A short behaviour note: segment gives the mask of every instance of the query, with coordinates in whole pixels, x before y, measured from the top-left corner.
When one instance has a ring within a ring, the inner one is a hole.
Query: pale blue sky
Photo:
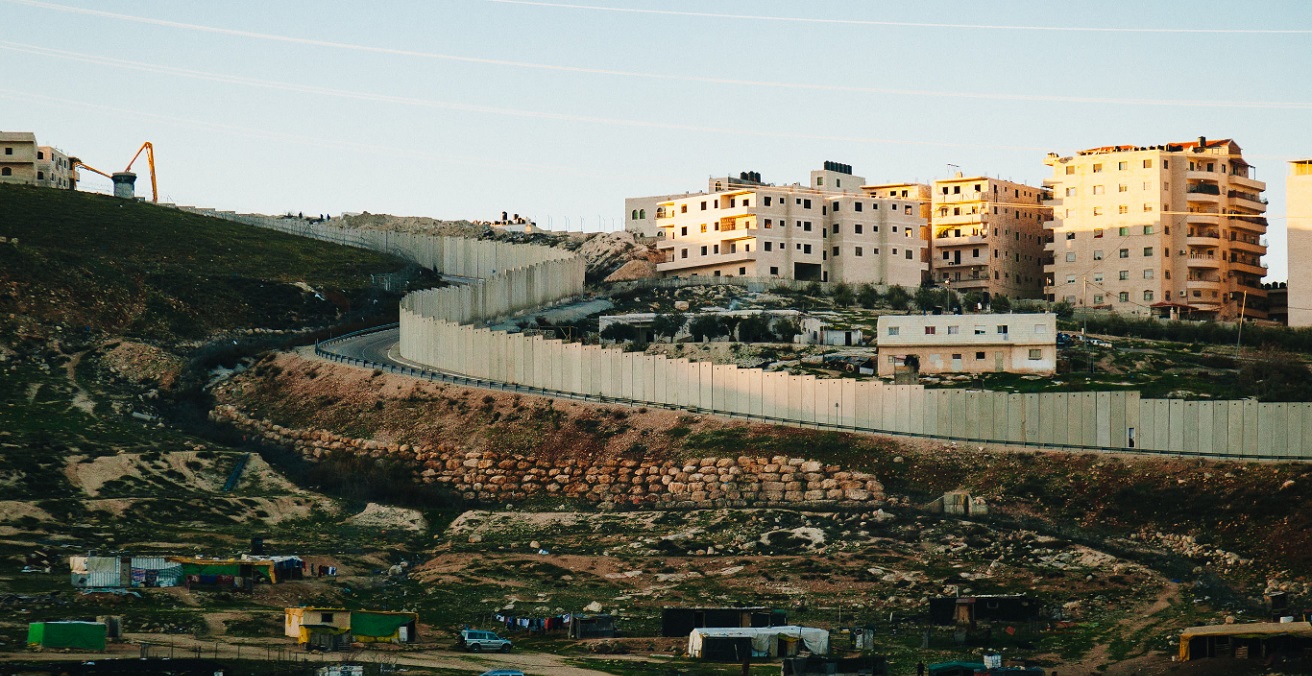
[[[623,197],[703,189],[706,177],[756,169],[770,183],[801,181],[824,160],[845,162],[872,181],[930,180],[947,176],[949,162],[966,171],[1037,183],[1048,175],[1044,154],[1112,144],[1156,144],[1197,138],[1235,138],[1267,184],[1272,216],[1270,279],[1284,279],[1284,160],[1312,155],[1312,2],[749,2],[729,3],[580,0],[556,3],[453,0],[438,2],[220,2],[0,0],[0,129],[30,131],[99,168],[118,171],[144,139],[156,144],[162,199],[241,211],[372,212],[477,219],[514,211],[554,225],[620,226]]]

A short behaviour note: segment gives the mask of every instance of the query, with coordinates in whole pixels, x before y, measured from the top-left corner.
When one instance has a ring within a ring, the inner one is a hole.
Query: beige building
[[[1053,213],[1046,266],[1046,299],[1088,307],[1100,307],[1127,314],[1232,319],[1240,315],[1264,318],[1266,293],[1260,283],[1267,270],[1261,258],[1266,252],[1265,184],[1255,178],[1255,169],[1243,159],[1240,147],[1232,141],[1200,138],[1196,141],[1147,147],[1113,146],[1084,150],[1069,158],[1050,154],[1045,162],[1055,169],[1051,181]]]
[[[1288,273],[1288,324],[1292,327],[1312,326],[1312,159],[1304,159],[1291,162],[1291,172],[1287,179],[1286,206]]]
[[[1050,374],[1056,371],[1056,316],[1050,313],[1039,314],[893,315],[880,316],[877,323],[878,369],[879,376],[892,376],[897,365],[917,362],[921,374],[952,373],[980,373],[997,372]]]
[[[75,160],[53,146],[39,146],[32,132],[0,132],[0,183],[19,183],[44,187],[73,189],[76,184],[76,173],[72,165]]]
[[[1045,224],[1051,217],[1051,210],[1044,200],[1048,192],[1042,188],[984,176],[966,177],[959,174],[954,178],[936,181],[933,188],[930,269],[934,282],[963,293],[973,291],[992,296],[1003,295],[1013,298],[1037,298],[1042,296]]]
[[[36,184],[36,167],[37,145],[35,135],[30,132],[0,132],[0,182],[11,183],[20,183],[32,185]]]
[[[662,233],[658,248],[666,257],[657,269],[666,276],[727,276],[776,277],[788,279],[915,286],[921,282],[924,265],[924,199],[917,197],[874,197],[860,190],[865,181],[845,165],[827,162],[824,169],[812,172],[807,185],[776,186],[761,182],[759,175],[750,173],[736,178],[711,179],[709,194],[670,199],[657,205],[657,223]]]

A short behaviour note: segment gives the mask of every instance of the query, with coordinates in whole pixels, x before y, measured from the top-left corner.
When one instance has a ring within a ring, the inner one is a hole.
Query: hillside
[[[393,257],[336,246],[171,210],[142,202],[128,202],[101,195],[0,184],[0,327],[7,333],[29,336],[98,332],[164,342],[205,339],[215,332],[239,329],[299,329],[333,323],[348,312],[374,308],[381,297],[370,288],[370,274],[399,270],[404,264]]]

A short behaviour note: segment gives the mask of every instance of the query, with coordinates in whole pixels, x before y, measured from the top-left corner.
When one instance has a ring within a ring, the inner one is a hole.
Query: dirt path
[[[115,659],[138,659],[141,655],[141,643],[148,643],[149,657],[232,659],[253,659],[305,663],[363,662],[418,667],[470,670],[476,672],[498,668],[519,669],[529,673],[546,673],[562,676],[607,676],[606,672],[570,666],[563,657],[546,653],[526,652],[473,654],[439,650],[413,651],[370,650],[327,653],[309,653],[294,646],[287,639],[240,639],[225,637],[209,640],[180,635],[140,634],[125,634],[126,643],[110,645],[105,653],[38,653],[24,652],[0,654],[0,661],[56,660],[63,661],[81,661]]]
[[[1131,618],[1120,623],[1115,629],[1119,635],[1129,637],[1136,636],[1156,623],[1155,615],[1171,607],[1171,600],[1178,597],[1179,583],[1167,581],[1154,599],[1147,606],[1133,611]],[[1104,673],[1110,663],[1109,647],[1104,643],[1096,646],[1079,662],[1064,667],[1075,673]]]

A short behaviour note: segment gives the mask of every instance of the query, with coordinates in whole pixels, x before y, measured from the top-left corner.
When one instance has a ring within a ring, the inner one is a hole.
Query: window
[[[809,222],[803,222],[803,230],[808,232],[812,230],[812,223],[808,221]]]
[[[1129,301],[1129,292],[1120,292],[1118,295],[1118,301],[1124,303]]]
[[[1094,294],[1094,304],[1099,305],[1103,304],[1105,299],[1104,295],[1100,294]]]
[[[976,325],[974,328],[974,335],[983,335],[987,332],[985,326],[981,325]]]
[[[777,266],[771,266],[770,269],[770,273],[772,276],[776,276],[779,274]]]
[[[1008,325],[997,325],[996,329],[996,333],[1004,335],[1009,333]]]
[[[1122,226],[1118,228],[1118,234],[1122,237],[1129,236],[1129,226]]]
[[[37,174],[37,179],[39,180],[43,180],[44,178],[44,172],[42,171],[38,171]]]
[[[810,209],[812,208],[811,201],[810,199],[807,199],[803,200],[803,207],[806,209]]]
[[[863,206],[861,202],[855,202],[853,206],[855,211],[859,212],[863,211]]]
[[[1066,166],[1065,169],[1065,174],[1068,175],[1073,175],[1075,172],[1075,167],[1073,166]]]
[[[834,257],[838,257],[839,255],[840,247],[836,246],[832,246],[832,256]]]
[[[1144,225],[1143,228],[1143,234],[1150,235],[1154,234],[1154,225]]]
[[[687,248],[683,248],[682,250],[681,248],[681,258],[686,259],[688,256],[688,250]]]
[[[803,253],[806,254],[810,254],[812,253],[811,248],[812,250],[812,246],[810,244],[807,244],[803,245]]]
[[[1129,279],[1129,270],[1123,270],[1118,272],[1118,279],[1124,281]]]
[[[320,622],[323,623],[332,623],[334,620],[334,614],[325,612],[319,614],[321,615]]]
[[[1143,168],[1152,168],[1154,162],[1150,159],[1146,159],[1144,160],[1143,161]]]
[[[924,331],[925,335],[935,335],[937,327],[933,326],[925,326]]]
[[[767,251],[772,251],[772,242],[767,240],[768,241],[764,241],[764,250]]]
[[[1068,187],[1066,190],[1066,196],[1070,197],[1072,196],[1076,196],[1077,192],[1077,188],[1073,187]]]
[[[1076,233],[1072,231],[1071,232],[1067,232],[1065,235],[1065,239],[1068,240],[1075,240],[1076,238]]]
[[[888,336],[898,336],[900,332],[900,328],[895,326],[889,326],[888,329]]]
[[[955,185],[957,186],[953,186],[953,194],[960,194],[961,190],[961,186],[959,185]]]
[[[1143,254],[1145,257],[1149,257],[1153,256],[1153,247],[1145,247],[1143,250]]]
[[[4,167],[0,169],[0,176],[8,176],[12,175],[11,167]]]
[[[688,235],[688,231],[687,226],[682,226],[680,230],[680,235],[685,237]]]
[[[863,255],[863,248],[861,247],[855,247],[854,254],[855,256],[860,257]]]
[[[772,200],[771,196],[766,196],[762,199],[764,199],[764,206],[768,207],[771,206]]]
[[[1093,255],[1093,260],[1103,260],[1103,250],[1094,250]]]
[[[1103,210],[1102,207],[1094,207],[1093,210],[1093,216],[1099,216],[1103,214]]]
[[[1143,272],[1144,279],[1149,279],[1149,280],[1154,278],[1154,269],[1145,269]]]
[[[700,247],[700,255],[704,256],[707,255],[708,250],[707,246],[704,245]]]
[[[1076,252],[1066,252],[1066,262],[1076,262]]]
[[[952,360],[958,362],[962,360],[962,355],[957,353],[955,353],[951,355]]]
[[[766,218],[768,219],[764,219],[764,228],[767,229],[771,229],[772,227],[772,219]]]
[[[854,227],[854,233],[858,235],[862,234],[863,232],[863,226],[860,224],[855,224]]]
[[[986,357],[986,353],[982,351],[977,351],[975,354],[975,359],[978,360],[984,360]]]
[[[1118,170],[1126,170],[1129,164],[1125,161],[1121,161],[1119,162],[1118,163]]]
[[[905,258],[908,260],[913,260],[913,252],[910,248],[905,251]],[[894,249],[894,254],[896,254],[896,249]]]
[[[947,326],[947,335],[958,335],[960,331],[959,332],[960,326]]]
[[[1119,205],[1118,208],[1118,213],[1121,214],[1127,214],[1128,212],[1128,205]]]
[[[1123,193],[1128,191],[1128,186],[1125,184],[1119,184],[1118,187],[1118,191],[1119,193]]]
[[[1104,282],[1104,274],[1101,272],[1095,272],[1093,276],[1093,281],[1099,283]]]
[[[822,177],[817,177],[816,181],[816,185],[819,186],[823,186],[823,177],[821,176]]]
[[[836,213],[840,211],[840,203],[838,202],[833,202],[832,205],[832,211]]]
[[[720,252],[720,246],[719,244],[715,244],[714,246],[713,244],[713,253],[715,254],[719,254]]]
[[[1097,195],[1104,194],[1104,186],[1100,185],[1095,185],[1092,189],[1092,194]]]
[[[1092,173],[1101,173],[1102,171],[1103,165],[1099,163],[1092,164]]]
[[[739,275],[741,276],[745,276],[746,274],[746,268],[744,267],[740,267],[739,270]]]
[[[1100,228],[1093,229],[1093,234],[1094,238],[1102,238],[1104,235],[1104,229]]]
[[[700,232],[702,233],[706,233],[707,231],[707,225],[703,223],[703,224],[700,225]]]
[[[705,210],[707,209],[707,201],[703,200],[700,204],[700,209],[704,211]]]
[[[1069,274],[1066,278],[1066,283],[1069,284],[1074,284],[1076,281],[1076,276],[1073,274]]]
[[[13,148],[11,147],[7,147],[6,146],[4,155],[13,155]]]

